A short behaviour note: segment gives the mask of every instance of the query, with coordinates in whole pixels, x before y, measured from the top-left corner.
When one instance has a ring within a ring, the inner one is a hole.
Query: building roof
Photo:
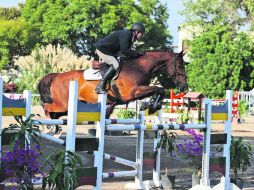
[[[205,98],[205,95],[199,92],[189,92],[183,96],[185,97],[183,98],[192,98],[190,99],[201,98],[201,99]]]

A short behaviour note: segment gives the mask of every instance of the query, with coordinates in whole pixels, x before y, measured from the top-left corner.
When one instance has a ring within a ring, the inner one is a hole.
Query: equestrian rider
[[[137,22],[132,25],[130,30],[126,30],[126,29],[116,31],[112,33],[103,39],[94,44],[96,51],[97,54],[102,61],[106,63],[110,66],[106,72],[105,75],[100,81],[95,90],[98,94],[102,94],[106,93],[106,85],[109,80],[110,82],[115,73],[115,72],[119,67],[119,63],[116,58],[119,54],[120,53],[127,57],[136,58],[144,54],[138,52],[135,50],[131,49],[131,47],[134,41],[139,40],[142,38],[145,32],[145,28],[143,24],[139,22]]]

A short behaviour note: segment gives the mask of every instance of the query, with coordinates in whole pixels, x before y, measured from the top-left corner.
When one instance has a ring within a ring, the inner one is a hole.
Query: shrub
[[[241,169],[242,173],[248,169],[251,165],[251,160],[250,156],[252,155],[252,150],[251,145],[249,142],[243,141],[243,139],[244,138],[240,137],[236,140],[233,136],[231,140],[230,155],[230,166],[233,171],[235,177],[235,181],[236,181],[238,176],[238,173]]]
[[[239,113],[240,117],[242,117],[247,113],[248,109],[248,104],[247,103],[243,101],[239,101],[238,105]]]
[[[20,90],[28,89],[33,92],[37,92],[37,85],[40,79],[44,76],[50,73],[59,73],[68,71],[73,70],[84,69],[88,68],[89,62],[85,57],[79,57],[74,54],[71,50],[65,47],[60,47],[60,45],[55,46],[51,45],[48,45],[45,47],[36,48],[36,49],[32,51],[31,55],[27,56],[22,56],[15,60],[15,64],[19,67],[22,75],[18,80]]]
[[[117,113],[117,118],[121,119],[125,119],[134,118],[136,114],[135,111],[131,110],[125,109],[120,108],[118,112]]]

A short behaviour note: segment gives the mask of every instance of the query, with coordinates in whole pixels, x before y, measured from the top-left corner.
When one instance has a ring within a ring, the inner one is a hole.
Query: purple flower
[[[201,134],[197,134],[194,129],[190,129],[186,130],[189,135],[183,139],[183,143],[181,143],[177,145],[178,155],[180,158],[185,159],[190,162],[191,169],[189,169],[193,171],[196,173],[201,170],[202,164],[201,166],[202,161],[203,145],[203,137]]]
[[[36,178],[36,174],[42,174],[41,169],[40,171],[41,166],[37,160],[40,154],[39,155],[37,147],[36,150],[30,149],[26,149],[19,147],[19,142],[16,142],[13,150],[6,153],[5,157],[1,158],[5,171],[8,174],[12,174],[16,175],[10,180],[24,185],[25,184],[32,184],[32,179]]]

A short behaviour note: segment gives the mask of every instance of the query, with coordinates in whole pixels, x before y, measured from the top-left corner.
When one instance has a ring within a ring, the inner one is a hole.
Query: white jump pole
[[[228,102],[228,120],[225,122],[224,127],[224,131],[227,135],[227,142],[224,146],[223,152],[223,156],[226,157],[225,175],[225,182],[224,187],[225,189],[229,189],[230,187],[230,152],[231,140],[231,136],[232,118],[232,101],[233,95],[231,90],[227,90],[226,93],[226,99]]]
[[[106,94],[100,94],[98,97],[98,102],[102,103],[101,104],[100,116],[100,120],[101,121],[97,122],[96,129],[96,138],[100,139],[99,140],[98,151],[95,151],[94,154],[95,155],[94,160],[94,167],[97,167],[97,175],[96,186],[92,189],[97,190],[101,190],[102,188],[102,181],[103,173],[102,175],[103,167],[103,162],[104,146],[105,130],[105,126],[106,108]]]
[[[23,92],[23,98],[27,99],[26,100],[26,113],[25,117],[22,118],[26,119],[30,116],[31,112],[32,102],[32,96],[30,91],[26,90]],[[26,132],[25,136],[27,140],[28,139],[27,145],[25,145],[26,148],[30,148],[31,140],[31,139],[27,137],[29,136]]]
[[[144,140],[144,130],[140,130],[142,129],[138,130],[137,138],[136,143],[136,162],[138,165],[138,172],[136,176],[135,177],[135,185],[137,189],[143,189],[143,158]],[[144,125],[144,111],[141,111],[139,115],[140,120],[140,124],[143,125]]]
[[[210,186],[209,168],[210,164],[210,151],[211,143],[210,145],[211,139],[211,108],[212,102],[210,99],[206,99],[205,102],[205,121],[206,127],[204,135],[204,142],[202,160],[202,169],[201,184],[205,186]]]
[[[69,91],[68,108],[67,132],[66,141],[66,151],[70,151],[75,152],[75,147],[76,129],[77,111],[78,93],[78,82],[76,81],[70,81]]]
[[[160,173],[160,165],[161,151],[161,147],[158,148],[157,147],[157,144],[160,142],[161,138],[161,131],[159,131],[161,130],[155,131],[154,146],[153,148],[155,153],[156,149],[156,147],[157,149],[156,159],[155,161],[156,165],[155,163],[155,168],[153,168],[153,180],[155,187],[159,187],[161,186]],[[159,110],[158,112],[158,116],[156,118],[155,124],[159,124],[162,123],[162,110]]]

